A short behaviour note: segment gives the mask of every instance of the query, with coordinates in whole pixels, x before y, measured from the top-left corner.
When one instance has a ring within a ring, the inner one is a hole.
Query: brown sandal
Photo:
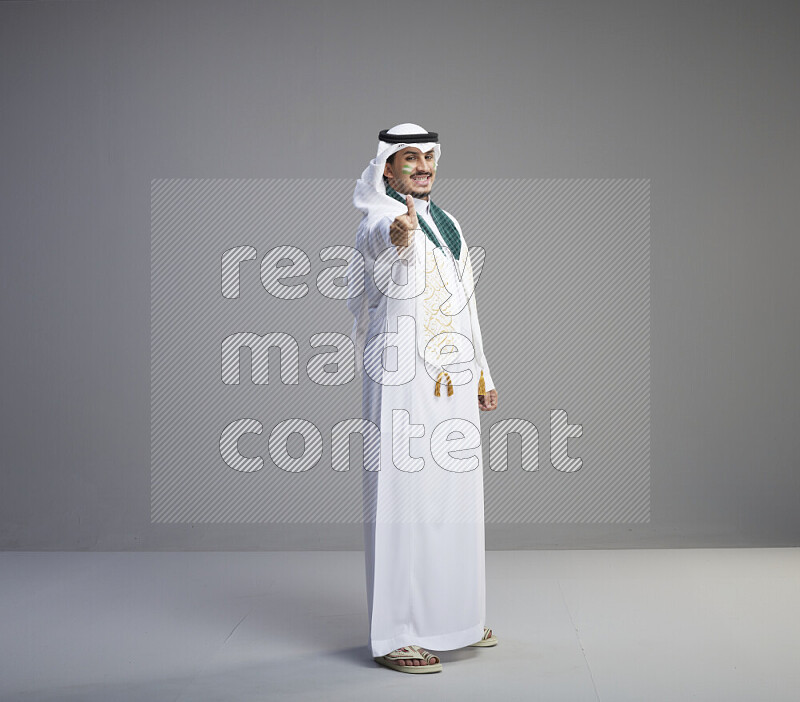
[[[441,662],[433,663],[428,662],[435,657],[425,649],[415,645],[408,646],[399,648],[383,656],[375,657],[374,660],[379,663],[394,670],[411,673],[430,673],[439,672],[443,669]],[[400,664],[393,662],[399,659],[413,660],[414,659],[427,661],[425,665],[404,664]]]
[[[469,645],[469,646],[480,647],[488,647],[497,645],[498,641],[497,637],[493,635],[491,629],[484,627],[484,631],[483,638],[479,641]]]

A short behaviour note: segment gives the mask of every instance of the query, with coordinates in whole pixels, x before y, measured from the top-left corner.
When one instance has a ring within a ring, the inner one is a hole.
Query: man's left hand
[[[478,399],[479,409],[482,411],[491,411],[496,409],[498,405],[498,394],[496,389],[490,389],[486,395],[478,395]]]

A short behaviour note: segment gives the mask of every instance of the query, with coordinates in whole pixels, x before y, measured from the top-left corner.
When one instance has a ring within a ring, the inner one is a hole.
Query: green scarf
[[[430,199],[429,207],[432,218],[444,240],[453,254],[454,258],[458,260],[460,255],[461,241],[457,228],[453,222],[442,209],[437,206]],[[417,216],[420,226],[427,236],[437,247],[441,248],[439,241],[429,226],[421,216]],[[385,182],[386,194],[404,204],[406,203],[405,197],[401,195]]]

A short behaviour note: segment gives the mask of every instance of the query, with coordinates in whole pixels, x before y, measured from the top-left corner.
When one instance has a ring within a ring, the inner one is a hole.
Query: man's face
[[[409,194],[417,198],[427,200],[430,193],[435,176],[434,150],[432,149],[423,154],[420,149],[413,147],[407,147],[395,153],[393,163],[385,162],[384,174],[388,179],[389,185],[401,194]]]

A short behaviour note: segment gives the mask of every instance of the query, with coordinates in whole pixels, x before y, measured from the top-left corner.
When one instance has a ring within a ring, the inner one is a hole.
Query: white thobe
[[[433,650],[448,650],[462,647],[481,639],[485,622],[485,559],[483,485],[483,468],[480,444],[480,413],[477,402],[478,378],[483,368],[487,391],[493,387],[479,340],[476,359],[469,350],[462,355],[470,360],[445,364],[454,382],[454,395],[448,395],[446,382],[441,384],[440,397],[434,394],[435,377],[430,376],[414,343],[415,372],[411,380],[397,385],[377,382],[364,372],[362,391],[362,415],[380,428],[380,450],[364,463],[363,482],[365,553],[369,622],[369,644],[373,656],[383,655],[399,647],[414,644]],[[386,331],[399,331],[398,318],[402,315],[414,316],[415,299],[392,299],[377,289],[371,275],[376,257],[387,248],[397,251],[389,238],[390,217],[384,217],[371,232],[362,232],[357,242],[366,262],[365,293],[369,310],[367,340]],[[464,289],[456,276],[455,263],[430,214],[428,201],[414,198],[417,215],[425,219],[442,244],[444,273],[458,284],[447,287],[456,297],[453,310],[462,310],[453,317],[456,332],[476,341],[481,334],[467,305]],[[416,231],[413,245],[394,257],[412,259],[416,247],[424,246],[425,233]],[[399,353],[390,361],[390,352],[374,354],[388,371],[400,367]],[[450,213],[462,239],[460,271],[467,249],[459,225]],[[438,270],[427,271],[441,284]]]

